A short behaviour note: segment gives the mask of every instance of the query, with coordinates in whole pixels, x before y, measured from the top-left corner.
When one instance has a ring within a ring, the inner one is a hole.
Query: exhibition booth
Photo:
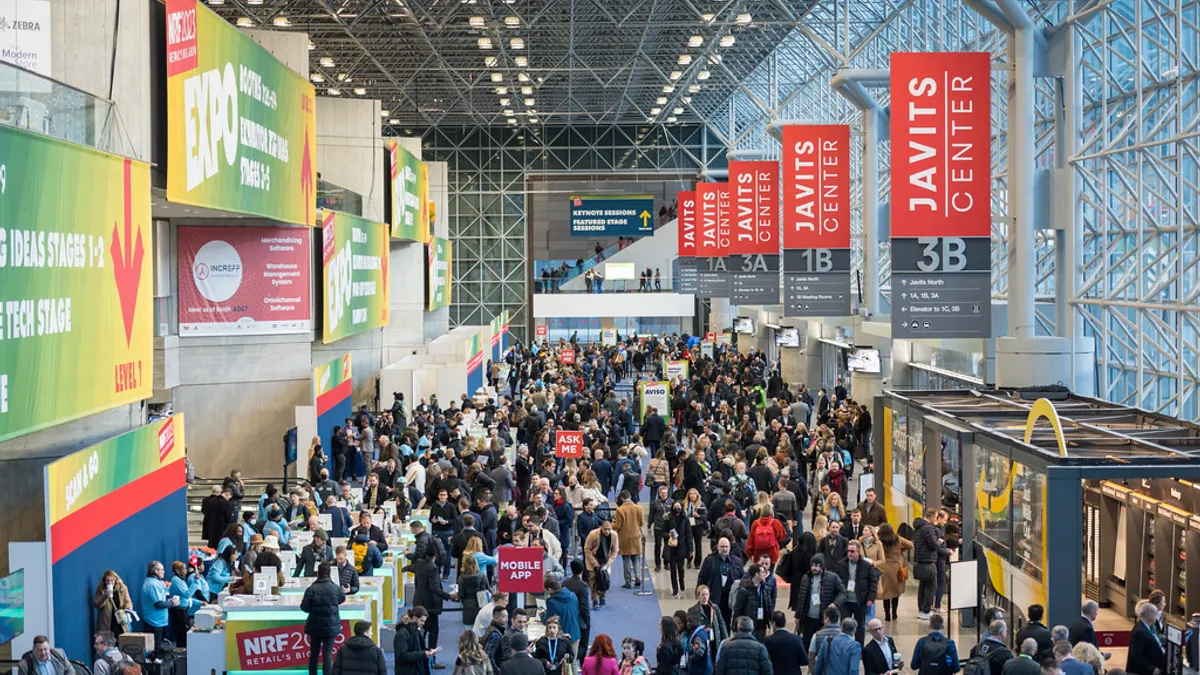
[[[464,391],[462,386],[465,381],[460,368],[451,368],[441,356],[430,354],[416,354],[405,357],[380,371],[380,391],[385,400],[390,400],[393,393],[403,393],[411,408],[415,406],[422,400],[427,400],[433,395],[437,395],[439,401],[452,400]]]
[[[460,383],[448,399],[439,394],[439,400],[444,407],[451,400],[456,400],[465,392],[472,396],[485,385],[484,368],[485,362],[483,344],[491,344],[491,326],[460,326],[427,344],[429,355],[442,358],[448,367],[463,374]]]
[[[93,596],[106,570],[114,570],[128,586],[135,610],[142,613],[142,589],[149,561],[159,560],[169,569],[173,561],[187,559],[185,440],[183,415],[163,419],[53,461],[44,467],[44,489],[47,539],[43,542],[9,542],[10,569],[24,577],[24,632],[12,641],[15,654],[31,650],[34,635],[48,635],[54,645],[72,654],[89,654],[94,627]]]
[[[1168,593],[1168,615],[1181,619],[1199,610],[1200,593],[1188,599],[1186,584],[1200,573],[1200,490],[1193,481],[1200,478],[1200,425],[1108,402],[1061,393],[1055,401],[1046,400],[1046,392],[972,391],[888,391],[875,400],[873,446],[877,485],[892,524],[910,523],[930,508],[946,509],[961,527],[963,559],[979,559],[984,605],[1001,607],[1021,625],[1030,603],[1047,607],[1047,625],[1070,623],[1078,614],[1081,598],[1091,598],[1132,624],[1135,604],[1156,588]]]

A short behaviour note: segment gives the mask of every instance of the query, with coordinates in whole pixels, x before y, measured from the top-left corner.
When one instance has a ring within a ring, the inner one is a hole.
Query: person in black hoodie
[[[936,563],[945,542],[939,537],[935,524],[917,517],[913,522],[914,533],[913,538],[913,566],[912,575],[918,582],[918,619],[923,620],[928,619],[935,600],[937,581]]]
[[[339,650],[333,665],[332,675],[387,675],[387,667],[383,650],[376,645],[369,636],[372,625],[369,621],[359,621],[354,624],[354,637],[350,638]]]
[[[323,659],[321,672],[328,673],[332,668],[332,652],[335,638],[341,631],[339,607],[347,598],[339,585],[331,580],[331,567],[326,563],[322,563],[318,569],[316,581],[306,589],[300,607],[307,615],[304,632],[310,639],[309,675],[316,675],[318,655]]]
[[[448,593],[444,590],[435,557],[435,551],[429,550],[425,556],[412,564],[409,570],[415,574],[415,591],[413,601],[414,606],[423,606],[428,613],[428,618],[425,623],[425,630],[430,644],[436,645],[439,637],[439,621],[445,599],[457,601],[458,597],[456,593]]]
[[[423,629],[428,619],[429,612],[422,606],[413,606],[402,619],[396,630],[393,644],[395,661],[395,675],[430,675],[430,660],[440,649],[427,647],[427,634]]]

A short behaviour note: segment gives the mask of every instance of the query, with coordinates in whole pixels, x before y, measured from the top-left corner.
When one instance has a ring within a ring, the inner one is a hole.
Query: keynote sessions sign
[[[326,210],[321,212],[323,248],[323,343],[327,344],[352,335],[386,326],[389,318],[390,286],[388,282],[389,236],[387,225],[344,213]]]
[[[147,398],[151,394],[153,378],[152,240],[149,165],[5,126],[0,128],[0,280],[0,441]]]
[[[312,262],[309,228],[277,227],[179,227],[177,231],[179,307],[179,330],[181,336],[206,336],[302,333],[312,330],[310,269]]]
[[[892,337],[911,339],[991,338],[991,271],[990,248],[991,223],[990,54],[983,52],[963,53],[891,53],[890,72],[893,113],[890,124],[892,156],[891,219],[893,292]]]
[[[576,459],[583,457],[583,431],[559,430],[556,433],[556,440],[555,453],[556,457]]]
[[[784,316],[793,317],[847,316],[851,314],[850,147],[849,125],[790,125],[783,128],[783,157],[784,177],[783,198]]]
[[[498,550],[498,592],[511,593],[540,593],[544,591],[543,548],[537,547],[502,546]]]
[[[570,196],[570,236],[577,237],[646,236],[654,233],[654,197],[647,195],[603,197],[599,196]]]
[[[267,50],[196,0],[166,0],[168,102],[167,198],[172,202],[212,208],[310,226],[315,219],[316,175],[315,94],[313,85],[272,56]]]
[[[452,296],[452,241],[431,236],[427,245],[427,310],[431,311],[451,305]]]
[[[425,243],[430,242],[431,205],[429,198],[429,186],[428,165],[402,146],[394,139],[390,139],[387,146],[390,165],[391,190],[390,195],[392,237]]]

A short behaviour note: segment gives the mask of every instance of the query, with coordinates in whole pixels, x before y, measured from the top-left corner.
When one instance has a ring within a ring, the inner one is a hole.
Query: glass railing
[[[317,184],[317,207],[323,209],[329,209],[360,216],[363,216],[363,196],[358,193],[319,178]]]
[[[135,154],[114,103],[18,66],[0,61],[0,124],[6,125],[132,158]]]
[[[551,294],[564,293],[570,294],[607,293],[636,293],[677,292],[677,284],[675,279],[661,279],[656,287],[653,279],[647,288],[642,288],[640,280],[604,280],[599,284],[593,283],[590,288],[586,285],[576,288],[566,289],[561,286],[567,279],[553,278],[538,278],[534,280],[535,293],[547,293]]]

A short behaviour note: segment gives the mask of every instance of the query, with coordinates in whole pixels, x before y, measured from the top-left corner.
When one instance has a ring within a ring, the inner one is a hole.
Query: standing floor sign
[[[575,352],[572,350],[562,350],[560,353],[560,360],[562,364],[567,365],[575,365]]]
[[[467,395],[473,397],[478,389],[483,387],[484,381],[483,365],[484,357],[480,333],[474,333],[467,342],[467,374]]]
[[[498,592],[511,593],[541,593],[544,589],[543,562],[543,549],[539,547],[525,547],[505,546],[498,549]]]
[[[0,301],[5,309],[0,315],[0,441],[150,397],[153,380],[152,236],[149,165],[0,125]]]
[[[352,416],[352,378],[351,355],[347,353],[314,369],[313,389],[317,418],[317,434],[326,452],[328,466],[332,478],[334,474],[334,460],[332,452],[332,434],[335,427],[344,425],[346,419]],[[353,468],[348,466],[347,472]]]
[[[890,124],[892,154],[891,175],[892,297],[892,337],[907,339],[991,338],[991,208],[990,114],[991,64],[988,52],[968,53],[892,53],[890,71],[893,113]]]
[[[670,382],[650,382],[640,383],[641,391],[640,412],[640,419],[644,421],[648,408],[653,407],[668,418],[670,409]]]
[[[578,430],[574,431],[570,430],[557,430],[556,435],[555,456],[561,458],[567,458],[578,459],[583,457],[583,432]]]
[[[690,362],[686,360],[671,360],[666,362],[665,373],[667,380],[673,382],[681,375],[685,380],[689,378],[689,368]]]

